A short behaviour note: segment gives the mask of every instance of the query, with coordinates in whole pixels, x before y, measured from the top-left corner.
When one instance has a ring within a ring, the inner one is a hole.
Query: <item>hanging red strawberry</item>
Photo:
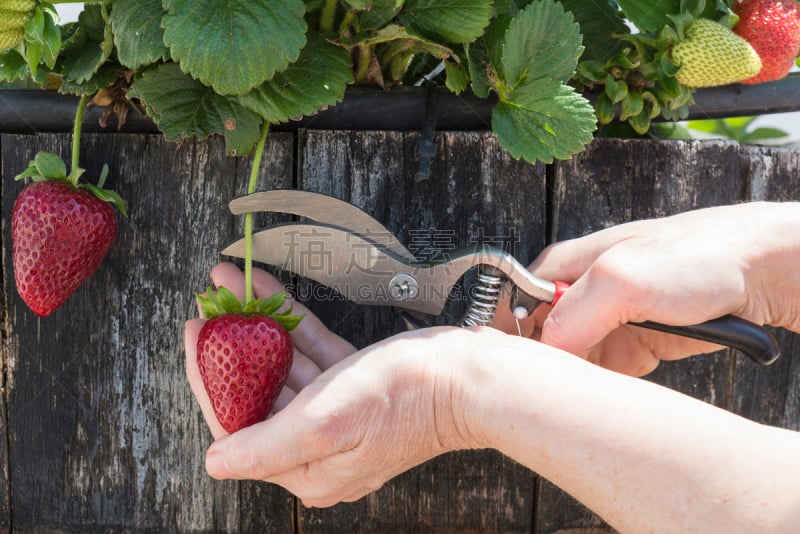
[[[740,83],[753,84],[777,80],[785,77],[793,66],[800,50],[800,9],[796,0],[743,0],[733,4],[733,11],[739,16],[739,21],[733,29],[735,33],[747,40],[760,56],[762,63],[762,70],[756,75]]]

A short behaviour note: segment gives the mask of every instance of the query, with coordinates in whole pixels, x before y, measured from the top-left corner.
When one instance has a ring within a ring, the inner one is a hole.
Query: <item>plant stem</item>
[[[80,139],[81,135],[83,118],[89,101],[89,94],[85,94],[80,97],[74,121],[73,129],[71,153],[71,163],[70,172],[74,174],[74,170],[78,168],[79,164],[80,150]]]
[[[244,304],[245,306],[254,299],[252,280],[252,252],[253,230],[253,213],[248,211],[245,215],[245,295]],[[252,194],[256,192],[258,175],[270,125],[266,120],[263,125],[261,134],[255,150],[247,190],[247,194]]]
[[[335,14],[338,0],[326,0],[320,15],[320,31],[323,35],[331,33],[333,30]]]
[[[369,68],[371,57],[371,47],[363,44],[358,46],[358,60],[357,71],[354,76],[356,85],[357,85],[365,80]]]

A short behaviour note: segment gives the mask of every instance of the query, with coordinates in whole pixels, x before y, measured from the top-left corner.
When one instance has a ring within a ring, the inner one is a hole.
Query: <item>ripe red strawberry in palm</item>
[[[788,74],[800,50],[800,9],[796,0],[743,0],[734,3],[732,7],[739,20],[733,31],[749,42],[759,55],[762,61],[762,68],[758,75],[741,82],[747,84],[753,84],[782,79]]]
[[[124,205],[116,193],[86,184],[77,187],[77,178],[83,171],[79,168],[67,178],[65,164],[57,156],[47,153],[39,153],[28,169],[16,178],[32,177],[35,181],[19,194],[12,211],[12,253],[16,286],[21,297],[36,315],[46,317],[67,300],[82,283],[96,271],[115,239],[118,226],[117,219],[111,203],[117,204],[124,213]]]
[[[291,315],[291,309],[282,313],[274,313],[284,304],[285,295],[281,293],[265,300],[253,301],[246,310],[231,292],[220,287],[216,294],[209,289],[204,297],[199,297],[204,315],[212,317],[202,326],[197,343],[197,362],[202,379],[218,421],[227,432],[231,433],[264,420],[269,413],[288,376],[293,360],[293,345],[288,331],[295,327],[301,317]]]

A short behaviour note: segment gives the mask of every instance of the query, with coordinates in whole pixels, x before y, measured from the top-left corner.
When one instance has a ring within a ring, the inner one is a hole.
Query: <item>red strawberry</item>
[[[197,357],[198,367],[218,421],[227,432],[231,433],[264,420],[269,413],[288,376],[293,360],[293,343],[288,333],[302,317],[290,315],[291,309],[282,313],[274,313],[285,301],[283,292],[265,300],[253,301],[245,310],[234,295],[225,288],[219,288],[216,294],[209,289],[205,297],[199,297],[204,315],[212,317],[202,326],[197,343]]]
[[[784,78],[794,64],[800,50],[800,9],[796,0],[744,0],[734,3],[733,10],[740,19],[733,31],[750,43],[762,59],[762,69],[757,75],[740,83],[755,84]]]
[[[65,176],[65,167],[61,159],[52,154],[39,153],[28,169],[16,178],[31,177],[36,181],[21,192],[15,202],[11,219],[13,264],[16,284],[19,294],[34,313],[44,318],[67,300],[72,293],[90,276],[96,271],[115,239],[118,225],[115,213],[109,202],[122,201],[116,194],[91,186],[76,187],[71,180],[76,182],[81,168],[69,178]]]

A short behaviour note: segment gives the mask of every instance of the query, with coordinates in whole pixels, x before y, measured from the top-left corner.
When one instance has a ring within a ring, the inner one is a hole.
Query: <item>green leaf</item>
[[[173,58],[187,71],[220,94],[244,94],[265,81],[297,59],[305,41],[306,23],[303,17],[305,8],[302,0],[164,0],[167,12],[163,19],[165,29],[164,40],[169,47]]]
[[[445,61],[445,66],[446,78],[445,85],[453,94],[459,94],[465,90],[469,82],[469,73],[463,64],[450,61]]]
[[[242,310],[242,304],[239,298],[230,290],[221,286],[217,290],[217,299],[222,309],[228,312],[237,312]]]
[[[305,314],[297,315],[273,314],[275,315],[270,316],[283,327],[287,332],[291,331],[296,328],[305,316]]]
[[[504,82],[513,87],[530,75],[536,78],[548,78],[560,81],[568,81],[575,72],[578,60],[583,52],[582,39],[579,27],[570,13],[565,12],[562,4],[554,0],[537,0],[522,11],[511,21],[505,36],[502,61]]]
[[[640,135],[646,134],[650,127],[650,118],[647,112],[643,109],[640,113],[635,116],[630,117],[628,120],[628,124],[632,127],[634,131]]]
[[[606,95],[610,98],[613,103],[617,103],[623,100],[628,94],[628,86],[626,82],[622,80],[615,80],[612,75],[608,75],[605,82],[604,91]]]
[[[40,152],[35,155],[34,162],[36,167],[40,175],[45,178],[52,179],[58,179],[65,180],[67,176],[67,171],[65,162],[57,155],[49,152]]]
[[[195,137],[204,138],[214,134],[220,134],[225,136],[228,153],[243,155],[251,152],[260,134],[261,118],[238,102],[236,98],[231,98],[220,95],[183,72],[177,64],[167,63],[143,73],[133,84],[129,91],[128,96],[141,99],[145,105],[147,113],[164,133],[166,139],[179,141]]]
[[[667,15],[680,13],[681,0],[617,0],[617,2],[626,16],[640,31],[656,33],[664,26],[668,24],[670,20]]]
[[[585,49],[580,59],[585,60],[596,60],[604,63],[620,45],[619,41],[613,37],[613,34],[625,34],[631,32],[624,19],[620,17],[616,2],[612,0],[559,0],[566,10],[572,13],[580,28]]]
[[[596,113],[599,124],[606,125],[612,122],[616,116],[616,109],[614,104],[606,93],[601,93],[598,97],[595,104]]]
[[[406,0],[399,17],[402,24],[409,26],[412,30],[432,39],[444,43],[468,43],[473,41],[481,35],[492,18],[492,0]]]
[[[146,65],[169,58],[169,51],[163,41],[163,30],[161,26],[161,20],[165,12],[161,0],[116,0],[110,17],[120,63],[129,68],[134,70]]]
[[[640,115],[644,110],[644,101],[640,93],[628,93],[621,102],[620,120],[626,120]],[[647,116],[648,124],[649,126],[649,116]],[[644,115],[647,115],[646,111]]]
[[[95,196],[101,200],[109,203],[116,207],[123,217],[127,217],[126,204],[120,195],[116,191],[101,188],[93,184],[88,183],[84,183],[79,185],[80,187],[89,191]]]
[[[22,80],[27,78],[28,74],[28,66],[23,56],[13,49],[10,49],[5,52],[0,54],[0,81],[12,82],[16,80]]]
[[[479,39],[474,42],[467,45],[467,56],[469,73],[469,77],[471,81],[471,89],[476,96],[483,98],[488,98],[492,87],[489,75],[489,69],[492,69],[487,50],[486,44],[484,39]]]
[[[107,18],[106,7],[101,4],[88,4],[79,16],[78,25],[74,32],[64,44],[64,52],[65,58],[61,70],[65,79],[80,84],[86,82],[92,78],[109,58],[113,50],[113,36],[107,24]]]
[[[195,297],[199,305],[202,315],[207,318],[211,318],[223,313],[215,292],[212,286],[208,286],[204,295],[199,294],[195,294]]]
[[[403,5],[403,0],[374,0],[370,3],[370,8],[360,12],[357,16],[357,25],[362,32],[372,31],[377,30],[387,25],[399,12]]]
[[[111,61],[106,61],[99,69],[86,80],[81,82],[77,82],[69,79],[63,79],[62,83],[59,89],[61,93],[75,94],[77,95],[92,94],[113,84],[119,77],[119,71],[121,67],[118,63]]]
[[[495,107],[492,117],[492,126],[500,144],[504,148],[515,158],[522,158],[529,162],[539,161],[550,164],[554,158],[565,159],[583,150],[586,144],[592,140],[596,124],[596,119],[591,104],[570,87],[551,79],[527,80],[511,92]]]
[[[742,137],[741,142],[746,143],[753,143],[759,141],[780,139],[789,136],[788,132],[778,128],[770,127],[760,127],[746,133]]]
[[[255,312],[261,315],[271,315],[278,311],[285,302],[286,297],[286,293],[282,292],[279,292],[265,299],[257,299],[252,301],[247,305],[253,305]]]
[[[284,71],[277,74],[270,80],[237,99],[242,105],[258,114],[268,122],[274,124],[317,112],[320,108],[333,105],[342,100],[348,83],[352,80],[351,62],[349,52],[341,47],[333,45],[318,37],[310,35],[308,43],[301,52],[299,59]]]

